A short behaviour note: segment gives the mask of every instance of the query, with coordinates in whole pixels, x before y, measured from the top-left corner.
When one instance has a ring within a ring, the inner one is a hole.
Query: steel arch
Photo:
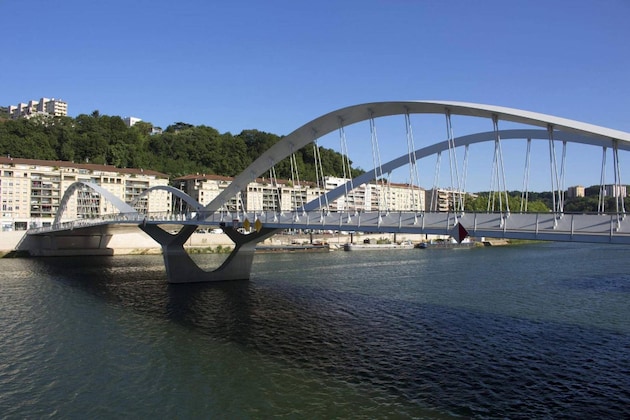
[[[453,115],[459,115],[490,118],[548,128],[554,129],[554,134],[566,132],[582,139],[584,143],[608,147],[617,142],[618,147],[627,151],[630,143],[630,133],[545,114],[498,106],[460,102],[442,101],[397,101],[395,102],[378,102],[356,105],[336,110],[317,118],[295,130],[265,152],[240,174],[233,181],[228,187],[203,209],[207,212],[213,212],[219,209],[225,201],[235,195],[256,178],[265,172],[276,163],[291,155],[294,151],[339,128],[340,122],[346,126],[373,118],[388,116],[410,114],[444,114],[447,110]]]
[[[77,181],[70,185],[66,190],[60,202],[59,209],[55,217],[53,224],[55,225],[59,224],[66,209],[68,202],[74,193],[76,191],[81,187],[87,187],[98,193],[104,197],[120,211],[120,213],[137,213],[135,209],[113,194],[104,188],[97,184],[83,181]]]
[[[357,186],[367,183],[374,180],[374,169],[372,169],[344,184],[330,191],[320,198],[311,201],[304,206],[304,211],[309,211],[314,210],[320,207],[320,203],[331,202],[342,196],[352,185]],[[542,140],[548,140],[548,134],[547,130],[534,129],[515,129],[513,130],[500,130],[499,133],[501,140],[519,140],[523,139]],[[496,133],[492,131],[462,136],[454,139],[458,147],[484,142],[490,142],[495,140]],[[419,149],[414,152],[416,159],[421,159],[449,149],[449,141],[443,141],[426,147]],[[554,132],[554,140],[583,144],[593,144],[591,139],[587,136],[565,132]],[[409,155],[405,154],[382,165],[382,173],[387,173],[405,165],[409,164]],[[630,151],[630,143],[624,143],[619,145],[619,149]]]
[[[193,207],[198,211],[203,208],[202,204],[198,202],[192,197],[181,190],[176,188],[172,186],[159,185],[148,188],[141,193],[132,200],[129,204],[132,207],[143,197],[147,195],[151,192],[157,190],[163,190],[169,192],[174,195],[180,198]]]

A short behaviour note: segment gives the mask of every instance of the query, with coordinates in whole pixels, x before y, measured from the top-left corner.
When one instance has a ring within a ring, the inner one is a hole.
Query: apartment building
[[[130,116],[129,117],[125,117],[124,116],[123,121],[127,127],[131,127],[137,123],[143,121],[139,118]]]
[[[395,211],[425,211],[425,203],[426,191],[420,187],[403,183],[388,183],[380,186],[379,191],[381,206],[385,205],[385,209]]]
[[[572,198],[585,197],[585,187],[580,185],[576,186],[574,186],[568,187],[567,191],[566,198]]]
[[[16,105],[11,105],[7,108],[9,117],[13,119],[24,118],[30,118],[36,115],[67,116],[68,107],[66,102],[58,99],[40,98],[40,101],[32,100],[27,103],[20,103]]]
[[[627,197],[627,185],[608,184],[604,186],[604,192],[605,196],[612,197]]]
[[[215,175],[195,174],[177,178],[173,180],[172,185],[181,190],[190,196],[195,200],[204,206],[211,202],[217,196],[231,183],[233,178]],[[173,210],[176,213],[182,213],[186,211],[187,205],[182,199],[174,197]],[[238,199],[234,197],[227,207],[231,209],[237,208]]]
[[[318,188],[315,183],[303,182],[298,187],[287,180],[274,180],[259,178],[249,184],[240,192],[239,196],[233,198],[224,208],[231,211],[244,209],[248,212],[274,210],[289,211],[321,197],[326,193],[347,183],[347,179],[335,177],[324,177],[323,188]],[[424,190],[417,187],[412,187],[406,184],[393,184],[381,185],[373,183],[358,186],[348,193],[329,203],[322,202],[322,207],[327,207],[333,211],[367,211],[388,210],[423,210],[424,202]],[[195,174],[174,179],[174,185],[205,206],[231,184],[233,178],[215,175]],[[186,208],[185,204],[175,198],[174,211]]]
[[[33,227],[46,226],[52,223],[58,211],[63,194],[74,182],[81,181],[98,184],[120,199],[128,203],[139,197],[142,192],[151,187],[159,185],[168,185],[168,176],[155,171],[146,171],[142,169],[123,169],[108,165],[84,164],[62,161],[54,161],[0,157],[0,196],[1,214],[0,221],[2,230],[23,230]],[[118,212],[112,204],[89,188],[83,187],[73,194],[64,213],[64,220],[93,217]],[[171,194],[165,191],[155,191],[148,196],[140,198],[136,208],[145,212],[171,212]]]
[[[438,188],[438,189],[426,190],[426,205],[425,207],[427,211],[432,211],[447,212],[455,210],[455,202],[464,199],[465,202],[465,196],[477,197],[477,195],[455,190]]]
[[[229,211],[244,210],[248,212],[282,209],[287,211],[305,204],[319,196],[316,186],[311,183],[302,183],[299,187],[286,180],[272,180],[264,178],[259,178],[249,184],[237,196],[232,198],[223,208]],[[175,186],[183,191],[204,206],[208,204],[232,183],[234,178],[216,175],[193,174],[178,178],[173,181]],[[180,211],[186,207],[185,203],[176,197],[173,206],[175,211]]]

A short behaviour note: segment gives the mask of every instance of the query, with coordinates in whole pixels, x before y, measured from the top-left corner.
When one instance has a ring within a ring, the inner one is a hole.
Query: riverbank
[[[315,244],[328,244],[331,250],[340,249],[348,242],[362,243],[366,240],[384,242],[398,242],[409,241],[417,243],[427,240],[427,235],[417,234],[396,234],[392,233],[366,234],[333,233],[315,234],[292,234],[280,233],[260,243],[260,247],[275,247],[279,248],[292,246],[301,246]],[[161,254],[161,248],[159,244],[139,229],[137,232],[115,234],[107,246],[113,250],[113,255],[144,255]],[[203,233],[195,233],[185,242],[185,248],[191,253],[224,253],[229,252],[233,249],[234,245],[227,235],[223,234]],[[5,256],[15,250],[17,246],[25,234],[25,231],[12,231],[8,232],[0,232],[0,257]]]

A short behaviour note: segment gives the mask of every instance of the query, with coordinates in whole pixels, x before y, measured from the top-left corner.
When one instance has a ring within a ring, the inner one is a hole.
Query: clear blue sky
[[[463,0],[262,1],[150,0],[122,1],[37,0],[26,2],[0,0],[0,27],[3,34],[0,87],[0,104],[8,105],[43,97],[56,97],[68,102],[70,116],[99,110],[102,114],[138,117],[163,128],[177,121],[216,127],[221,133],[253,128],[282,135],[323,114],[345,106],[374,101],[422,99],[453,100],[500,105],[551,114],[630,132],[630,0],[531,0],[527,1]]]

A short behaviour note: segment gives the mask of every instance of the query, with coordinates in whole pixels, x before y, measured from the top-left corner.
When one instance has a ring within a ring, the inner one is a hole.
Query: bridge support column
[[[140,227],[162,246],[164,260],[169,283],[187,283],[238,280],[249,280],[256,244],[273,235],[278,230],[274,229],[266,229],[246,235],[240,233],[234,229],[226,228],[225,232],[235,244],[235,248],[221,266],[213,271],[205,271],[198,266],[184,249],[184,244],[198,226],[184,226],[180,232],[175,235],[170,234],[156,225],[147,224]]]

